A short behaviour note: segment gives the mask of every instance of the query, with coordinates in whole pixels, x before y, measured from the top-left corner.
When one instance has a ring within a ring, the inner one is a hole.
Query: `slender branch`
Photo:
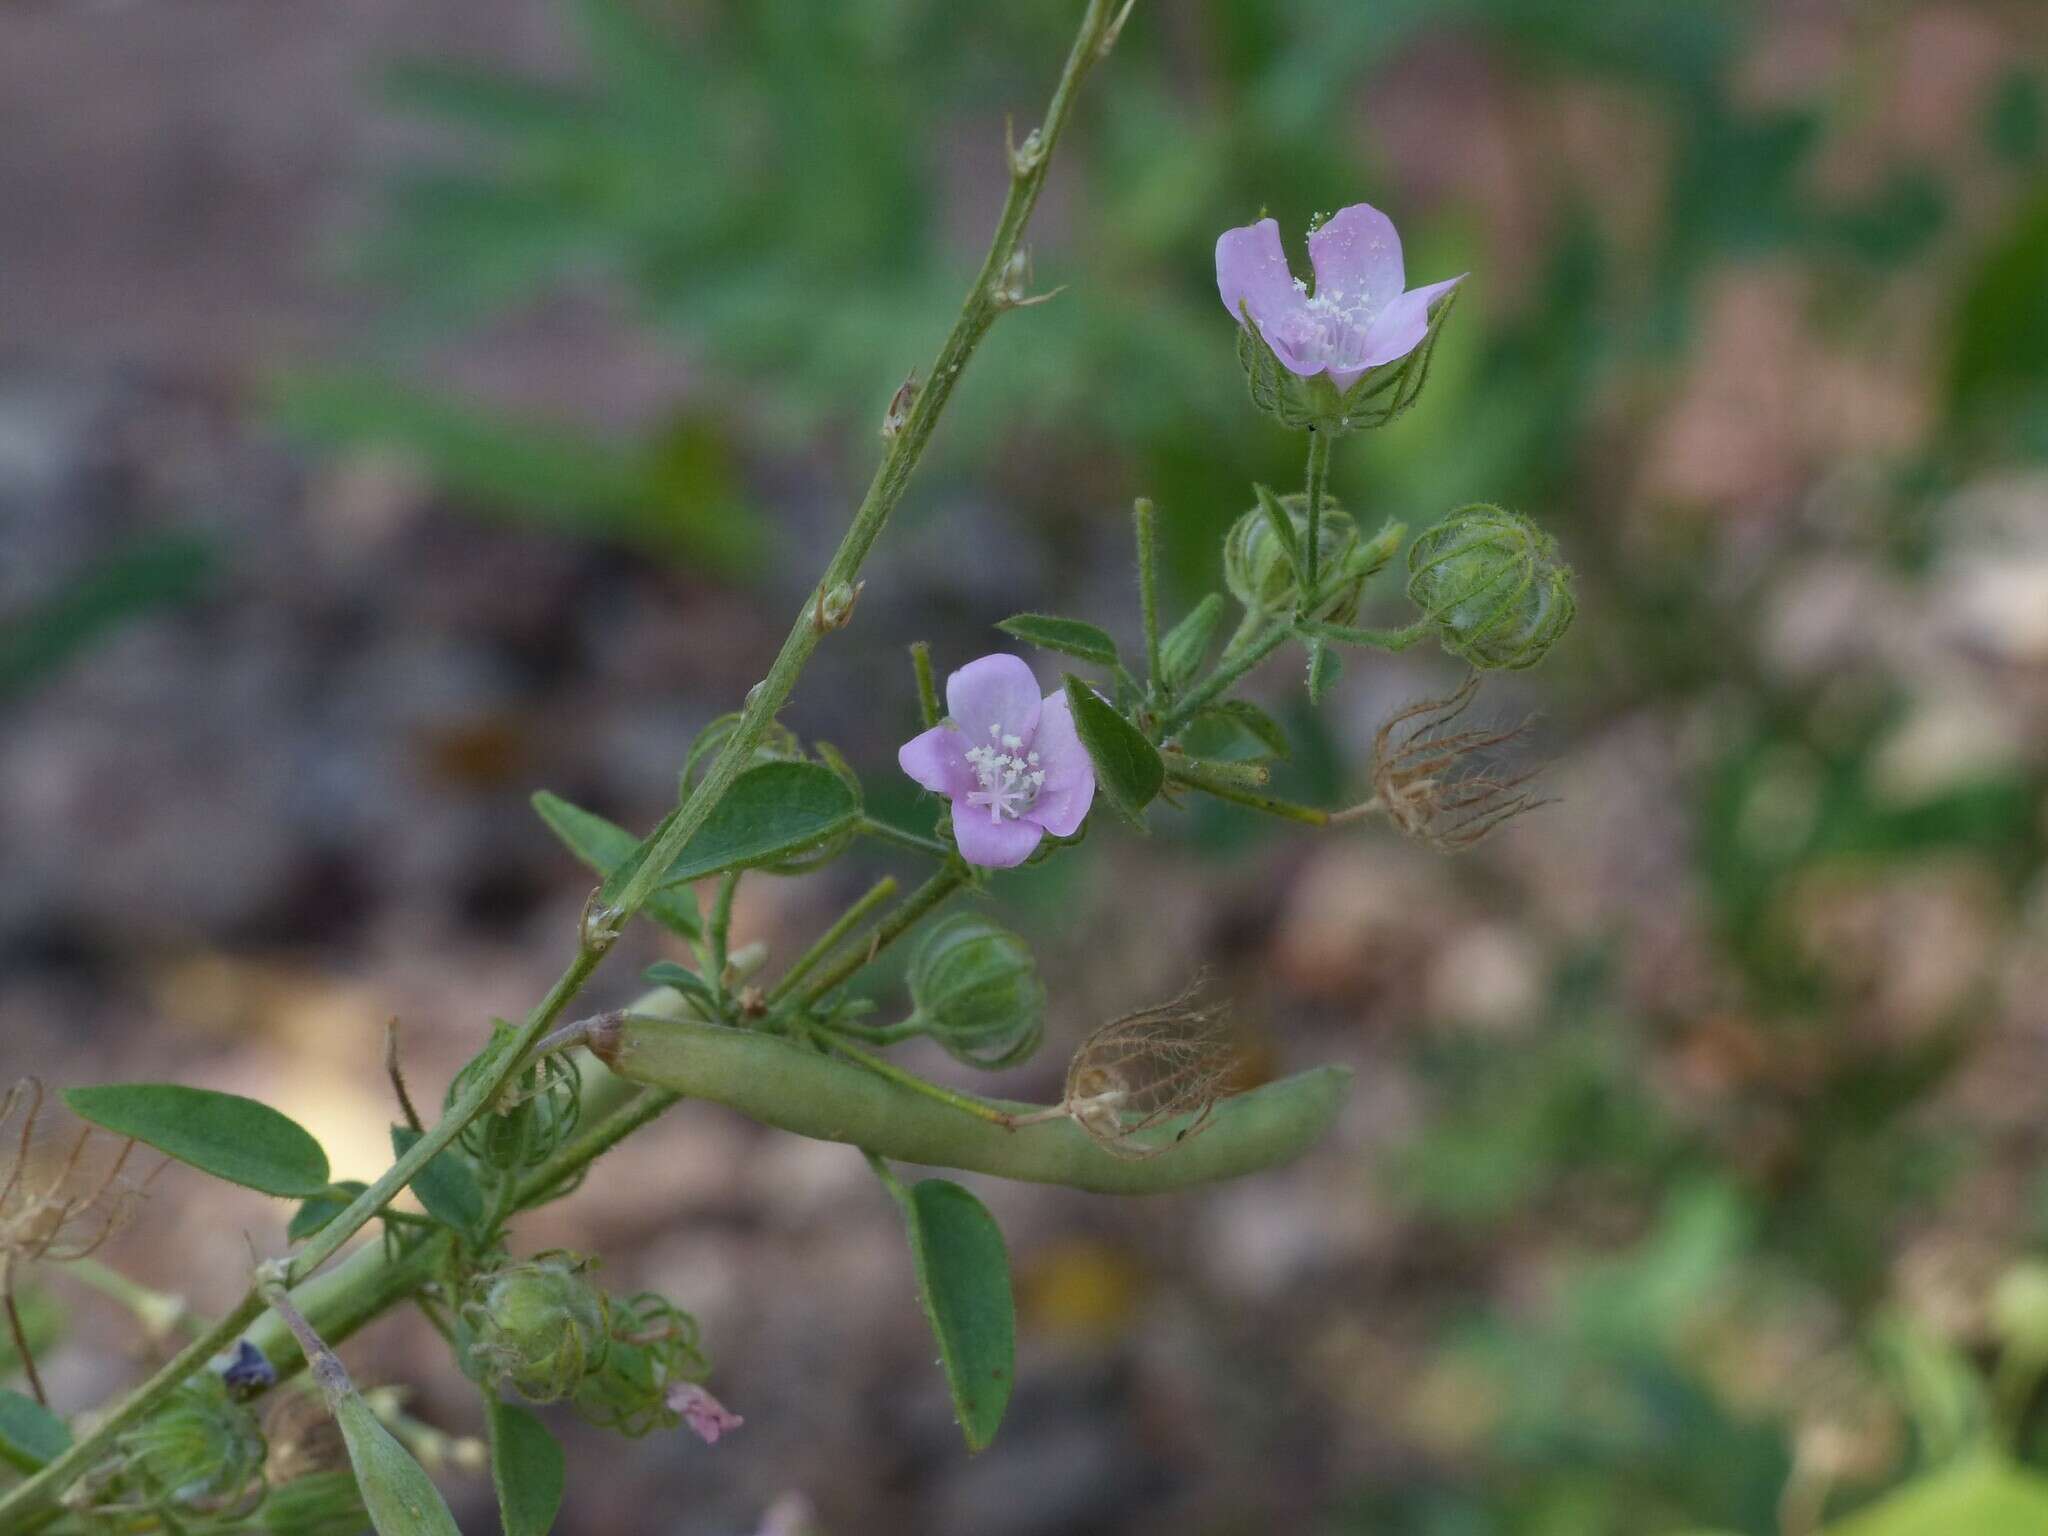
[[[1286,625],[1275,623],[1257,634],[1246,643],[1226,653],[1209,676],[1183,696],[1159,723],[1154,735],[1161,740],[1178,731],[1287,640],[1289,631]]]
[[[1184,761],[1176,763],[1168,753],[1167,775],[1170,780],[1226,801],[1282,818],[1317,827],[1331,825],[1333,814],[1319,808],[1260,793],[1212,772],[1206,773],[1197,765]]]
[[[1156,509],[1151,499],[1141,497],[1135,501],[1133,510],[1137,551],[1139,584],[1148,684],[1153,690],[1161,689],[1160,632],[1157,592],[1158,537]]]
[[[1320,584],[1320,530],[1326,493],[1333,438],[1331,433],[1312,426],[1308,430],[1309,439],[1306,478],[1306,534],[1301,589],[1306,599],[1312,599]]]
[[[18,1308],[15,1289],[15,1266],[11,1255],[0,1254],[0,1310],[4,1310],[11,1339],[36,1402],[47,1409],[49,1401]]]
[[[831,953],[860,922],[896,892],[898,885],[894,877],[885,877],[872,886],[829,926],[768,991],[765,998],[771,1005],[785,996]]]
[[[803,1000],[806,1005],[814,1003],[855,975],[917,922],[967,883],[969,878],[963,866],[955,864],[935,874],[894,909],[870,934],[867,942],[850,950],[804,990]]]
[[[863,836],[942,859],[951,859],[954,853],[952,848],[934,838],[926,837],[872,817],[863,816],[856,825],[856,830]]]
[[[944,713],[936,688],[929,644],[919,640],[910,647],[920,707],[920,717],[925,728],[929,729],[939,725]]]

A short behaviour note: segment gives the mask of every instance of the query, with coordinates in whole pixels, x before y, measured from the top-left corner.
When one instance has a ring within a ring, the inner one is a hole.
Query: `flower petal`
[[[988,745],[993,725],[1001,735],[1015,735],[1028,744],[1037,727],[1040,710],[1040,687],[1026,662],[1013,654],[997,653],[974,660],[951,674],[946,685],[948,712],[964,739],[963,748]]]
[[[1242,323],[1241,306],[1248,307],[1253,319],[1268,336],[1274,322],[1305,304],[1305,296],[1296,285],[1281,244],[1278,222],[1267,217],[1251,225],[1229,230],[1219,237],[1216,246],[1217,279],[1222,302],[1233,319]]]
[[[1046,778],[1026,816],[1056,837],[1072,836],[1089,812],[1096,786],[1093,764],[1076,731],[1069,701],[1064,691],[1044,697],[1038,732],[1033,744]]]
[[[1308,246],[1316,282],[1316,298],[1334,300],[1358,325],[1366,325],[1402,293],[1405,282],[1401,241],[1390,218],[1369,204],[1359,203],[1342,209],[1309,235]]]
[[[922,733],[899,748],[898,762],[905,773],[924,788],[952,799],[958,799],[976,787],[976,779],[964,756],[965,740],[959,732],[947,726],[937,726]]]
[[[955,841],[961,855],[968,863],[987,868],[1009,868],[1021,864],[1035,850],[1043,835],[1043,829],[1034,822],[1015,820],[996,821],[983,809],[955,800],[953,811]]]
[[[1428,312],[1433,303],[1461,282],[1466,273],[1454,278],[1403,293],[1382,311],[1367,330],[1361,368],[1377,367],[1404,357],[1422,341],[1428,330]]]

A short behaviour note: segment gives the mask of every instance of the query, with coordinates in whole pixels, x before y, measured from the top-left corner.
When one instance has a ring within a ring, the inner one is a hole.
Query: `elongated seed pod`
[[[609,1022],[590,1042],[592,1051],[622,1078],[732,1107],[762,1123],[818,1139],[852,1144],[884,1158],[1111,1194],[1146,1195],[1229,1179],[1289,1162],[1311,1147],[1331,1125],[1351,1075],[1348,1067],[1323,1066],[1227,1099],[1216,1106],[1203,1133],[1147,1161],[1126,1161],[1107,1153],[1066,1117],[1014,1128],[983,1119],[894,1084],[855,1064],[799,1048],[781,1039],[722,1026],[632,1016]],[[995,1108],[1021,1115],[1040,1106],[991,1101]]]

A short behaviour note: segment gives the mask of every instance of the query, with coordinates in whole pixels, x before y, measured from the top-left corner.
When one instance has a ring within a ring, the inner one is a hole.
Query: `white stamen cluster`
[[[1292,349],[1304,362],[1318,362],[1337,369],[1355,367],[1364,354],[1364,339],[1374,310],[1368,293],[1361,292],[1342,297],[1321,292],[1267,325],[1268,332]],[[1306,283],[1295,278],[1296,291],[1306,292]]]
[[[967,795],[969,805],[988,807],[992,823],[999,823],[1006,818],[1017,819],[1035,800],[1046,778],[1037,751],[1026,752],[1021,737],[1003,732],[999,724],[989,726],[990,744],[969,747],[964,754],[981,787]]]

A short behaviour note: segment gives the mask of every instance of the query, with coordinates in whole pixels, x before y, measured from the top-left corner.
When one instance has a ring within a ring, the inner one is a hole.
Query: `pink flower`
[[[690,1429],[707,1444],[716,1444],[722,1435],[743,1426],[744,1421],[742,1417],[731,1412],[703,1387],[694,1383],[678,1382],[668,1387],[665,1398],[668,1409],[681,1415]]]
[[[1217,278],[1223,304],[1236,320],[1248,317],[1282,364],[1298,376],[1326,373],[1339,391],[1347,391],[1366,371],[1403,358],[1425,339],[1430,306],[1464,276],[1406,291],[1401,242],[1389,218],[1363,202],[1342,209],[1307,237],[1315,279],[1314,291],[1291,274],[1275,220],[1269,218],[1223,233],[1216,246]]]
[[[1064,692],[1042,696],[1029,666],[1015,655],[993,654],[969,663],[947,678],[946,693],[950,719],[907,742],[899,751],[899,765],[920,785],[951,800],[955,838],[963,859],[991,869],[1014,867],[1029,857],[1044,835],[1070,836],[1088,815],[1095,787],[1094,769],[1076,731]]]

